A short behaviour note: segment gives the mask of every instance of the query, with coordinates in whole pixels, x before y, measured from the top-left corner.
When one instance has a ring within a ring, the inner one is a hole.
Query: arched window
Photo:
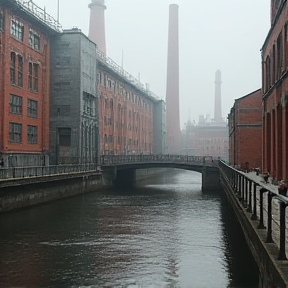
[[[271,67],[270,62],[270,58],[271,57],[267,56],[265,65],[266,67],[265,71],[266,75],[265,74],[266,78],[265,76],[266,81],[265,79],[266,83],[265,88],[266,88],[266,92],[268,91],[271,85],[271,72],[270,70],[271,68],[270,65]]]

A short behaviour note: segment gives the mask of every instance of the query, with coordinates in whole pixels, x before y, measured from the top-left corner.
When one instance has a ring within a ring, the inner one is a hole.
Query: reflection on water
[[[158,175],[140,183],[138,187],[132,190],[107,190],[76,197],[21,211],[0,216],[0,287],[113,287],[222,287],[257,287],[258,271],[233,213],[223,197],[213,192],[201,194],[201,173],[173,170],[164,174]]]

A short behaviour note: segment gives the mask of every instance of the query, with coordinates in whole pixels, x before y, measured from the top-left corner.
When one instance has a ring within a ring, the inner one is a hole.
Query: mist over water
[[[52,203],[0,216],[1,241],[0,250],[0,287],[78,287],[216,287],[257,288],[258,271],[233,213],[223,197],[213,192],[205,194],[201,193],[201,173],[172,170],[163,174],[159,174],[148,180],[141,181],[134,190],[105,190]]]

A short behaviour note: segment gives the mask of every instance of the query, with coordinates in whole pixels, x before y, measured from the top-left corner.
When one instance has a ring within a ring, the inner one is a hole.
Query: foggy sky
[[[106,37],[107,55],[121,66],[123,49],[124,69],[138,79],[139,73],[142,84],[149,83],[150,89],[161,98],[165,100],[166,90],[166,80],[169,4],[175,3],[179,5],[180,71],[180,118],[181,128],[183,128],[188,119],[190,110],[190,119],[198,121],[199,114],[210,114],[212,119],[214,115],[214,83],[216,70],[220,69],[222,73],[222,115],[226,118],[235,100],[261,87],[261,49],[270,27],[270,0],[144,0],[106,0],[107,9],[105,13],[106,21]],[[90,14],[88,6],[90,0],[60,0],[60,22],[64,29],[75,27],[80,28],[84,34],[88,35],[89,18]],[[33,0],[36,4],[42,7],[46,6],[47,13],[57,18],[57,0]]]

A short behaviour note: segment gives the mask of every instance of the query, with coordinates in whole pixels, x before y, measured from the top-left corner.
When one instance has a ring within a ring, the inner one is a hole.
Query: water
[[[149,287],[176,287],[215,288],[230,287],[245,288],[258,287],[258,270],[247,246],[240,228],[231,209],[223,197],[213,192],[204,194],[201,191],[201,173],[173,170],[141,182],[139,187],[129,191],[119,190],[108,190],[75,197],[0,216],[0,287],[25,287],[30,288],[57,287],[128,287],[132,288]]]

